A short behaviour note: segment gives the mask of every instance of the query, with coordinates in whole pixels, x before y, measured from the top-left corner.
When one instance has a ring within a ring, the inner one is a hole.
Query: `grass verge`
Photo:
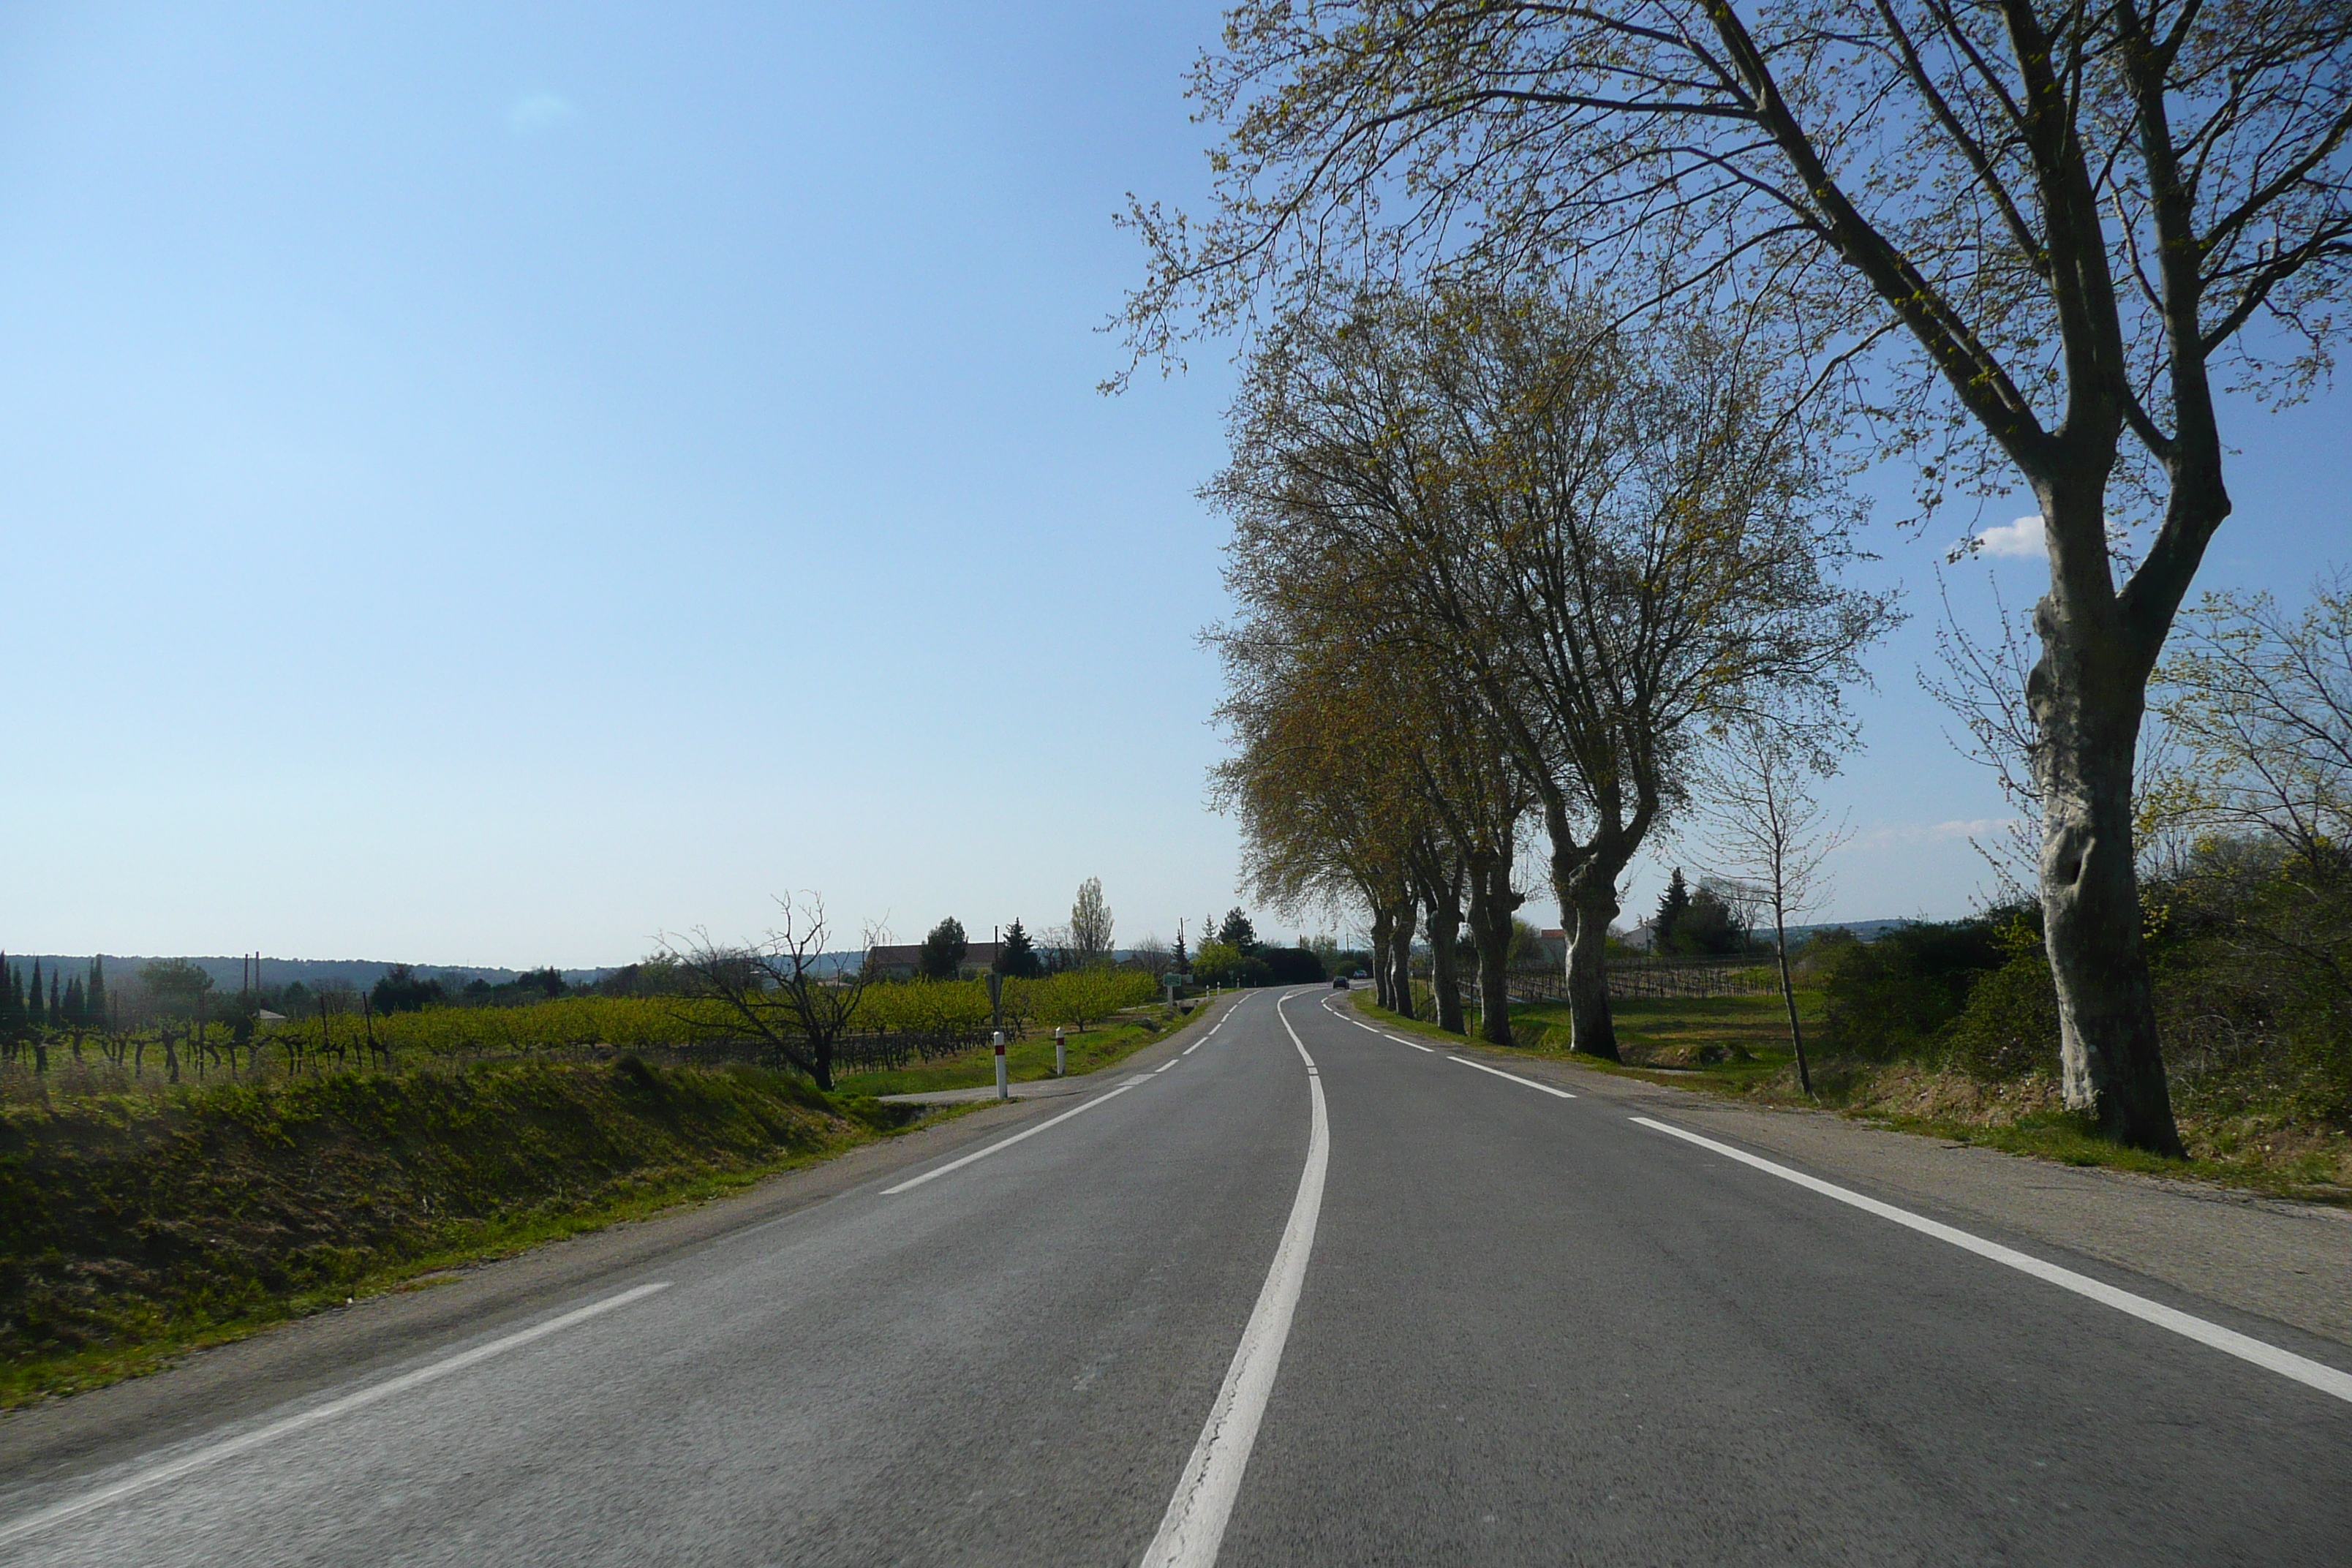
[[[654,1066],[627,1056],[609,1065],[512,1063],[397,1075],[340,1075],[193,1089],[167,1098],[100,1097],[0,1113],[0,1409],[154,1371],[179,1354],[442,1270],[737,1189],[776,1172],[817,1162],[912,1123],[905,1110],[860,1098],[824,1096],[786,1074],[742,1066],[716,1070]]]
[[[1139,1049],[1166,1038],[1183,1025],[1185,1018],[1162,1005],[1122,1015],[1093,1029],[1069,1035],[1065,1041],[1069,1075],[1078,1076],[1115,1065]],[[870,1097],[929,1092],[991,1085],[994,1082],[993,1052],[988,1047],[902,1070],[840,1077],[836,1081],[841,1092]],[[1051,1031],[1007,1045],[1008,1081],[1025,1082],[1052,1078],[1055,1058]]]
[[[1621,1001],[1612,1005],[1626,1062],[1615,1065],[1570,1052],[1565,1005],[1542,1004],[1513,1008],[1514,1053],[1570,1062],[1580,1068],[1768,1105],[1821,1108],[1896,1131],[2074,1165],[2182,1178],[2312,1202],[2352,1205],[2352,1149],[2341,1134],[2325,1138],[2289,1126],[2286,1118],[2210,1110],[2187,1098],[2176,1110],[2189,1158],[2178,1160],[2113,1145],[2063,1105],[2056,1085],[2038,1077],[1992,1085],[1934,1064],[1830,1058],[1810,1046],[1816,1096],[1811,1100],[1799,1089],[1780,998],[1769,996]],[[1429,1038],[1466,1043],[1429,1023],[1391,1013],[1362,996],[1356,1004],[1367,1016]],[[1820,994],[1799,992],[1800,1016],[1810,1034],[1819,1025]]]

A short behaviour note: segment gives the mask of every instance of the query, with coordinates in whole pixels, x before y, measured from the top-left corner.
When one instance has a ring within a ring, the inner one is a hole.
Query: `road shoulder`
[[[1826,1110],[1741,1105],[1698,1091],[1608,1073],[1554,1058],[1457,1042],[1452,1048],[1608,1104],[1625,1114],[1652,1116],[1743,1147],[1899,1205],[1925,1208],[1964,1228],[1970,1224],[2075,1252],[2242,1311],[2352,1347],[2352,1210],[2136,1173],[2074,1166],[1872,1126]]]
[[[728,1195],[581,1233],[516,1254],[416,1279],[345,1307],[277,1324],[233,1342],[190,1352],[157,1373],[0,1413],[0,1504],[73,1476],[261,1415],[284,1404],[534,1317],[595,1291],[599,1286],[743,1230],[777,1220],[884,1177],[961,1152],[1054,1111],[1052,1099],[982,1106],[951,1120],[855,1148],[824,1162],[778,1173]],[[1069,1093],[1108,1088],[1180,1053],[1231,1005],[1199,1008],[1186,1025],[1096,1074],[1058,1081]]]

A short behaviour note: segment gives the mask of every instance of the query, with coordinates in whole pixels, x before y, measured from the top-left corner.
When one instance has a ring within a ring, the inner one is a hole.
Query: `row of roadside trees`
[[[1743,733],[1785,772],[1828,760],[1840,737],[1833,695],[1889,608],[1835,585],[1853,518],[1839,481],[1882,458],[1911,463],[1921,510],[2024,487],[2037,500],[2051,567],[2030,678],[2008,700],[2025,714],[2041,834],[2036,877],[2060,1022],[2064,1099],[2117,1142],[2177,1153],[2139,891],[2132,790],[2148,682],[2208,544],[2230,511],[2217,377],[2257,396],[2294,398],[2325,371],[2349,315],[2334,308],[2352,261],[2352,12],[2293,3],[1954,5],[1903,0],[1865,7],[1637,0],[1570,7],[1470,0],[1242,0],[1192,87],[1223,132],[1213,211],[1189,219],[1136,205],[1150,270],[1123,314],[1139,361],[1172,362],[1195,334],[1252,330],[1230,467],[1212,492],[1234,518],[1240,617],[1222,633],[1239,756],[1218,783],[1248,826],[1261,886],[1293,897],[1338,887],[1370,908],[1384,953],[1402,952],[1412,907],[1463,921],[1521,812],[1541,824],[1550,879],[1574,927],[1569,967],[1579,1048],[1612,1052],[1598,938],[1624,859],[1675,813],[1717,737]]]

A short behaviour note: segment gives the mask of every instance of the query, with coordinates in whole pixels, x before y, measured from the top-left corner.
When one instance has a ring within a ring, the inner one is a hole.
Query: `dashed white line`
[[[1500,1070],[1467,1058],[1449,1055],[1448,1059],[1561,1099],[1576,1099],[1576,1094],[1535,1080]]]
[[[0,1545],[55,1526],[106,1505],[173,1481],[203,1468],[275,1443],[297,1432],[383,1401],[672,1287],[670,1281],[656,1281],[626,1290],[310,1409],[205,1447],[0,1527]]]
[[[882,1195],[894,1195],[921,1185],[1032,1137],[1052,1127],[1095,1108],[1148,1080],[1149,1075],[1137,1075],[1118,1087],[1079,1106],[969,1154],[884,1190]]]
[[[1168,1070],[1177,1064],[1176,1059],[1172,1059],[1153,1070],[1154,1074],[1160,1073]]]
[[[2041,1279],[2286,1377],[2341,1400],[2352,1403],[2352,1374],[2299,1355],[2071,1270],[1759,1157],[1732,1146],[1646,1117],[1634,1116],[1633,1122],[1694,1144]]]

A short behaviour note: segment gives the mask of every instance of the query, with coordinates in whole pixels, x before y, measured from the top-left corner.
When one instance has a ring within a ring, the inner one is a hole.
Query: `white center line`
[[[1517,1075],[1503,1071],[1470,1058],[1458,1056],[1449,1056],[1448,1059],[1559,1098],[1567,1099],[1578,1098],[1575,1094]]]
[[[378,1403],[667,1289],[673,1282],[658,1281],[634,1288],[318,1406],[210,1446],[0,1527],[0,1545],[71,1520],[103,1506],[173,1481],[198,1469],[278,1441],[299,1431]]]
[[[1204,1036],[1202,1039],[1195,1042],[1191,1046],[1187,1047],[1181,1055],[1189,1056],[1192,1052],[1207,1042],[1207,1037]]]
[[[1713,1152],[2036,1278],[2284,1376],[2338,1399],[2352,1402],[2351,1374],[2075,1272],[1692,1132],[1639,1115],[1633,1122]]]
[[[1309,1149],[1294,1205],[1274,1260],[1225,1378],[1155,1536],[1143,1559],[1143,1568],[1209,1568],[1214,1563],[1275,1380],[1313,1245],[1328,1163],[1329,1139],[1324,1092],[1310,1063],[1311,1122]],[[1303,1058],[1307,1055],[1294,1030],[1291,1035]]]
[[[1149,1075],[1137,1075],[1118,1087],[1079,1106],[969,1154],[884,1190],[882,1195],[894,1195],[919,1186],[1025,1140],[1075,1116],[1095,1108],[1148,1080]]]

